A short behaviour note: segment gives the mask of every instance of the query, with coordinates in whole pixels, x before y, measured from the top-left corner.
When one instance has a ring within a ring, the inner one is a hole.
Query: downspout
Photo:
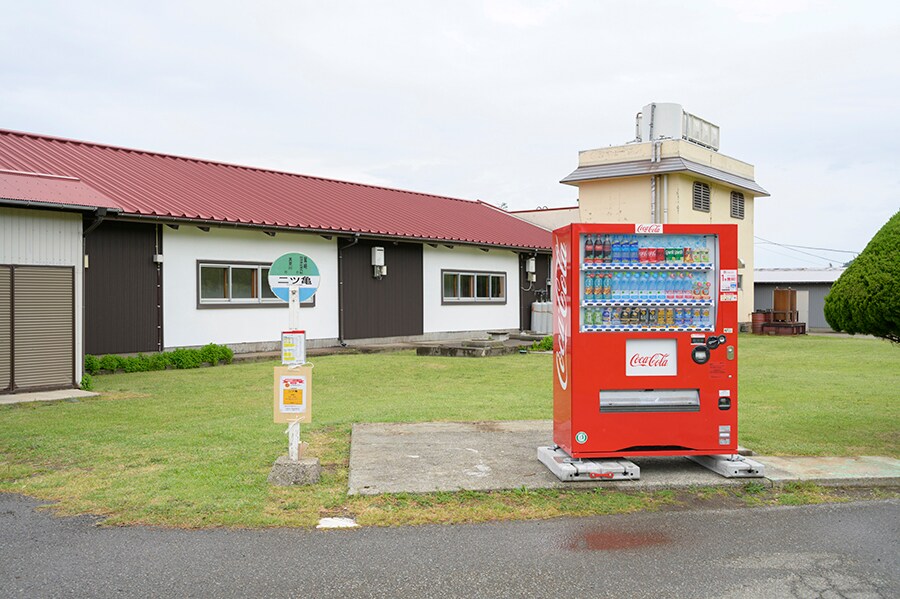
[[[668,223],[668,175],[663,175],[663,223],[666,224]]]
[[[657,223],[656,216],[657,193],[656,186],[656,175],[651,176],[651,200],[650,207],[651,223]]]
[[[343,338],[344,318],[344,304],[343,281],[343,275],[342,256],[343,250],[356,245],[359,241],[360,235],[356,233],[352,242],[344,246],[340,246],[340,238],[337,239],[338,253],[338,280],[339,290],[339,335],[338,339],[339,343],[342,347],[346,347],[347,345]]]

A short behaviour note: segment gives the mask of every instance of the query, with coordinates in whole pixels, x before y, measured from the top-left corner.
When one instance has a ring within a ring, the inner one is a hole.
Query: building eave
[[[586,181],[688,172],[747,192],[755,197],[769,197],[769,193],[754,181],[716,168],[691,161],[676,156],[664,158],[657,162],[653,162],[645,160],[608,164],[581,166],[560,181],[565,184],[574,185]]]

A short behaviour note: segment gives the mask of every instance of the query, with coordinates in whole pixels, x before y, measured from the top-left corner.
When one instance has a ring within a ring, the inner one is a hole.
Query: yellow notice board
[[[295,368],[277,367],[274,370],[274,423],[284,423],[298,421],[305,423],[311,422],[312,387],[311,376],[313,370],[309,367],[299,367]]]

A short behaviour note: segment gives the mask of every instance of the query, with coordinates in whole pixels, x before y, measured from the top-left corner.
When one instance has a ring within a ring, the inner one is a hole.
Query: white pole
[[[297,420],[290,423],[286,433],[290,439],[288,440],[289,446],[289,456],[290,460],[295,462],[299,460],[300,428],[300,421]]]
[[[300,323],[300,306],[299,293],[300,287],[296,285],[291,285],[289,292],[289,327],[291,330],[295,330],[299,329]]]

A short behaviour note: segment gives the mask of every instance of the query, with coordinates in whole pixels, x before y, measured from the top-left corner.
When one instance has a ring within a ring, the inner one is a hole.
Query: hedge
[[[164,370],[171,366],[178,369],[197,368],[204,364],[215,366],[221,363],[230,364],[233,360],[233,351],[226,346],[211,343],[198,349],[180,348],[172,351],[156,353],[147,355],[140,353],[135,356],[127,357],[110,354],[99,357],[92,355],[86,355],[84,361],[84,371],[90,375],[95,375],[103,371],[115,372],[119,371],[134,372]]]

